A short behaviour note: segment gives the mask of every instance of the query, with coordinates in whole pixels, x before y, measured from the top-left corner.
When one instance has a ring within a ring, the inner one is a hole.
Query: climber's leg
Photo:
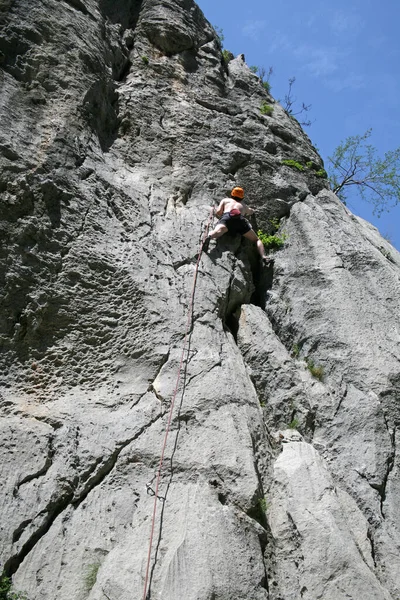
[[[256,233],[255,233],[253,229],[252,229],[246,233],[243,234],[244,236],[245,237],[251,241],[256,242],[258,252],[264,264],[264,265],[268,266],[272,261],[272,259],[266,256],[265,251],[264,245],[258,237]]]
[[[203,249],[202,247],[203,252],[207,252],[208,250],[211,239],[216,239],[220,237],[225,234],[228,230],[228,228],[224,225],[220,223],[218,224],[217,224],[213,231],[211,231],[204,241],[203,244]]]
[[[216,239],[220,237],[228,231],[228,229],[225,225],[221,224],[217,224],[213,231],[209,234],[209,238],[212,239]]]

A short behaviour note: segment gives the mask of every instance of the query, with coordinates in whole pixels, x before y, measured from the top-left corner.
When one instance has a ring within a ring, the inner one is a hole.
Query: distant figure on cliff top
[[[272,261],[265,253],[264,245],[252,228],[245,215],[252,215],[255,211],[249,207],[244,201],[244,190],[240,187],[234,187],[231,193],[231,198],[226,198],[221,201],[216,211],[216,214],[219,220],[213,231],[208,235],[203,244],[203,251],[207,253],[211,239],[218,239],[227,232],[232,235],[239,234],[256,243],[258,251],[264,265],[269,266]]]

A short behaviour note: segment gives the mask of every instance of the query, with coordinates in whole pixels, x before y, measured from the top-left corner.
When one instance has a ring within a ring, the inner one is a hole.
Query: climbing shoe
[[[262,263],[264,267],[272,267],[274,262],[274,260],[272,257],[264,256],[266,257],[262,257]]]
[[[211,240],[210,236],[207,236],[204,241],[203,243],[202,250],[203,252],[207,253],[209,248],[210,240]]]

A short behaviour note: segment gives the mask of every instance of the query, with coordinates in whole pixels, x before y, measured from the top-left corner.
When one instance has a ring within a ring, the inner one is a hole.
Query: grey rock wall
[[[122,600],[142,597],[154,498],[152,490],[179,365],[199,245],[212,205],[237,184],[244,186],[249,204],[257,209],[252,226],[272,232],[270,218],[279,219],[287,240],[271,269],[262,270],[251,243],[225,236],[200,260],[187,358],[174,411],[162,474],[148,597],[166,600],[285,600],[398,599],[400,593],[399,444],[399,255],[372,226],[351,215],[316,174],[323,163],[303,131],[266,92],[240,55],[226,66],[214,31],[192,0],[40,0],[7,1],[0,6],[1,109],[0,113],[1,285],[0,337],[1,341],[1,565],[18,590],[24,590],[30,600]],[[300,172],[282,163],[289,159],[314,165]],[[311,362],[323,369],[322,382],[310,373]],[[260,114],[262,101],[274,107],[271,117]]]

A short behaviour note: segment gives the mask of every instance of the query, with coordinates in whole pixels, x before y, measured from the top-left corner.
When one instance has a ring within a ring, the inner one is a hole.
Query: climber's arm
[[[249,216],[255,213],[255,209],[253,209],[249,207],[246,205],[245,211],[245,215],[249,215]]]
[[[222,200],[219,205],[217,209],[215,214],[219,219],[221,217],[224,211],[225,204],[225,200]]]

